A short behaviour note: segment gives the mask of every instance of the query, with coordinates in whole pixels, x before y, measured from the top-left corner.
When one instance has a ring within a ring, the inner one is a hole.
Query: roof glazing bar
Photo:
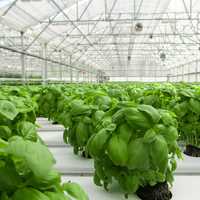
[[[58,15],[60,13],[57,13],[49,22],[38,34],[30,43],[26,48],[25,51],[27,51],[37,40],[46,29],[50,26],[53,21]]]
[[[6,15],[9,11],[10,10],[14,7],[12,6],[16,6],[14,5],[16,4],[18,0],[15,0],[15,1],[11,3],[11,5],[6,9],[8,10],[5,10],[3,14],[0,16],[2,17]]]
[[[68,15],[64,12],[54,0],[51,0],[51,3],[52,1],[55,5],[61,12],[70,22],[82,35],[89,44],[90,45],[94,48],[96,49],[97,52],[99,50],[97,49],[96,48],[93,44],[88,38],[76,24],[72,21],[71,20]],[[105,56],[101,53],[103,52],[99,52],[104,58]],[[105,61],[108,62],[109,65],[109,62],[106,58]]]

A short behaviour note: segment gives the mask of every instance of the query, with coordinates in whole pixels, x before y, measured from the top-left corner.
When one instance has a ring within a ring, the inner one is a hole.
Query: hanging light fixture
[[[137,24],[136,22],[135,29],[136,32],[141,32],[143,29],[143,24],[139,22]]]
[[[160,59],[163,61],[165,61],[166,57],[166,55],[163,51],[160,55]]]
[[[149,37],[151,39],[153,39],[153,34],[150,34]]]

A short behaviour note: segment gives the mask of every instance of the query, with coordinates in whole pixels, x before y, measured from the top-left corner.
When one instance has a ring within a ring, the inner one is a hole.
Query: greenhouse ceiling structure
[[[77,82],[81,81],[86,82],[110,80],[115,81],[187,81],[191,82],[200,80],[199,70],[200,38],[200,34],[199,30],[200,26],[200,1],[195,0],[94,0],[1,0],[0,3],[0,60],[1,64],[0,71],[3,77],[8,74],[14,77],[19,77],[25,80],[32,78],[40,78],[44,80],[60,80],[64,81]]]

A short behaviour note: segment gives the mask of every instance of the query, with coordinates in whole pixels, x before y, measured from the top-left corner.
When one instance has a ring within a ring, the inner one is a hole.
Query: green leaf
[[[129,144],[128,145],[128,168],[132,170],[136,169],[141,170],[148,170],[150,166],[149,153],[149,151],[147,145],[143,143],[143,139],[141,138],[139,138],[135,140],[131,140]]]
[[[28,167],[32,170],[33,174],[37,177],[45,178],[48,174],[52,168],[55,162],[52,155],[49,151],[47,147],[38,143],[35,143],[30,141],[26,141],[19,137],[15,137],[10,141],[6,149],[6,152],[12,156],[15,157],[23,159],[26,163]]]
[[[153,164],[156,169],[159,169],[160,172],[165,173],[166,169],[167,171],[168,163],[168,147],[167,143],[162,135],[158,135],[157,134],[156,139],[151,145],[151,148],[150,153],[152,161]]]
[[[89,114],[91,113],[91,107],[88,105],[81,104],[83,103],[81,101],[81,103],[78,101],[75,102],[75,100],[72,104],[72,107],[70,112],[72,116],[76,116],[80,115]]]
[[[76,139],[77,143],[80,147],[85,146],[89,138],[89,129],[88,124],[86,124],[81,121],[80,121],[77,126],[76,129]]]
[[[49,198],[44,194],[38,190],[31,188],[24,188],[17,190],[14,194],[12,198],[12,200],[49,200]]]
[[[132,134],[132,130],[130,126],[126,123],[121,124],[118,128],[117,131],[117,132],[120,138],[122,139],[128,144],[131,138]]]
[[[189,103],[190,107],[189,107],[191,111],[199,115],[200,115],[200,102],[199,101],[192,98],[189,100]]]
[[[126,164],[128,160],[128,152],[127,143],[117,135],[113,135],[115,136],[112,136],[108,143],[107,149],[108,155],[109,157],[116,166],[126,166]]]
[[[99,176],[98,176],[96,172],[95,173],[93,177],[93,180],[95,184],[95,185],[100,186],[102,186],[101,180]]]
[[[179,93],[179,94],[185,97],[192,98],[190,97],[194,97],[194,94],[192,90],[185,89],[183,90]]]
[[[177,168],[177,163],[175,159],[171,159],[173,160],[170,160],[171,168],[172,171],[175,171]]]
[[[112,121],[117,124],[123,123],[125,119],[124,110],[125,109],[121,109],[119,110],[115,113],[114,114],[112,117]]]
[[[72,200],[68,198],[65,194],[60,192],[61,193],[56,192],[58,193],[54,192],[45,192],[45,195],[48,196],[49,200]]]
[[[174,109],[175,113],[179,116],[177,117],[181,117],[185,116],[189,109],[189,105],[190,106],[187,101],[186,101],[179,103],[175,105],[173,109]]]
[[[147,130],[144,136],[144,143],[151,143],[155,141],[156,137],[156,133],[153,129],[149,129],[148,132]]]
[[[70,113],[63,112],[62,114],[61,112],[58,118],[58,121],[62,124],[63,124],[65,128],[71,127],[72,125],[72,117]]]
[[[119,183],[123,189],[126,193],[130,194],[134,193],[138,190],[140,181],[138,177],[137,176],[129,175],[130,174],[121,176],[119,178],[118,177]]]
[[[105,113],[104,111],[99,110],[97,111],[93,114],[92,121],[93,119],[93,124],[95,125],[100,122],[100,120],[104,117]]]
[[[153,123],[158,123],[161,117],[161,116],[157,109],[156,109],[149,105],[139,105],[138,108],[138,110],[145,112],[147,115],[151,117]]]
[[[106,171],[107,171],[105,167],[105,165],[106,167],[108,163],[104,162],[104,159],[103,161],[101,160],[94,160],[94,163],[95,173],[98,177],[99,179],[104,181],[105,182],[107,181],[108,177],[106,175]],[[110,159],[109,160],[111,163]],[[98,186],[98,183],[97,184]]]
[[[97,134],[93,135],[90,138],[87,144],[87,149],[90,155],[94,157],[99,156],[101,156],[104,150],[104,148],[110,136],[109,132],[105,129],[101,129],[103,130],[100,130]]]
[[[11,96],[10,98],[9,98],[12,103],[16,108],[19,113],[27,113],[32,111],[33,110],[32,103],[28,101],[29,100],[22,97]]]
[[[144,97],[143,103],[145,104],[154,106],[159,100],[159,98],[158,97],[153,95],[148,95],[150,96],[144,96]]]
[[[95,104],[99,106],[100,110],[106,111],[107,110],[108,110],[111,105],[112,101],[110,97],[108,96],[97,96],[96,99]]]
[[[6,193],[6,192],[2,193],[0,196],[0,200],[11,200]]]
[[[22,121],[17,124],[17,129],[18,135],[22,137],[27,140],[36,141],[37,141],[38,137],[37,136],[37,130],[35,125],[30,122],[24,121]]]
[[[165,126],[175,126],[176,127],[177,126],[177,122],[173,115],[171,115],[173,114],[165,110],[160,110],[161,118],[162,121]]]
[[[19,187],[22,183],[22,180],[16,171],[14,167],[9,164],[6,164],[6,162],[4,167],[0,167],[0,191],[5,191],[12,192],[16,190],[18,186]]]
[[[15,106],[10,102],[6,100],[0,100],[0,114],[6,118],[10,120],[12,120],[17,116],[18,112]]]
[[[54,189],[56,185],[59,185],[61,181],[61,177],[59,173],[55,170],[53,168],[50,172],[49,171],[45,177],[41,177],[41,178],[33,176],[29,179],[29,184],[27,184],[35,188],[40,188],[40,190],[49,190]]]
[[[8,145],[8,144],[9,143],[4,140],[0,138],[0,150],[2,147],[2,149]]]
[[[152,127],[152,123],[150,122],[148,117],[143,113],[137,110],[139,109],[136,108],[132,108],[132,107],[130,108],[126,108],[124,112],[125,116],[125,117],[127,121],[130,126],[136,128],[134,127],[144,128],[142,129],[147,129]]]
[[[161,126],[157,126],[157,132],[163,136],[164,136],[165,139],[169,144],[177,140],[178,138],[178,133],[177,129],[173,126],[169,126],[167,127],[160,125]]]
[[[69,130],[68,128],[65,128],[63,135],[63,139],[66,144],[70,143],[68,142]]]
[[[85,192],[78,184],[69,182],[70,183],[67,183],[63,184],[63,188],[67,193],[69,196],[75,198],[77,200],[89,200],[89,199],[86,193]]]
[[[7,140],[12,136],[12,133],[9,127],[7,126],[0,126],[0,138]]]

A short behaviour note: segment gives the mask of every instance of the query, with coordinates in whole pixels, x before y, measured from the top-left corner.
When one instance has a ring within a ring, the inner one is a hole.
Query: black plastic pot
[[[184,154],[185,154],[192,157],[200,157],[200,148],[196,147],[192,145],[186,145],[186,150],[185,148]]]
[[[51,123],[53,124],[54,125],[60,124],[59,123],[55,121]]]
[[[170,200],[172,198],[172,194],[169,189],[168,185],[165,181],[164,183],[159,183],[154,186],[146,185],[148,186],[141,187],[138,189],[136,193],[139,198],[143,200]]]

